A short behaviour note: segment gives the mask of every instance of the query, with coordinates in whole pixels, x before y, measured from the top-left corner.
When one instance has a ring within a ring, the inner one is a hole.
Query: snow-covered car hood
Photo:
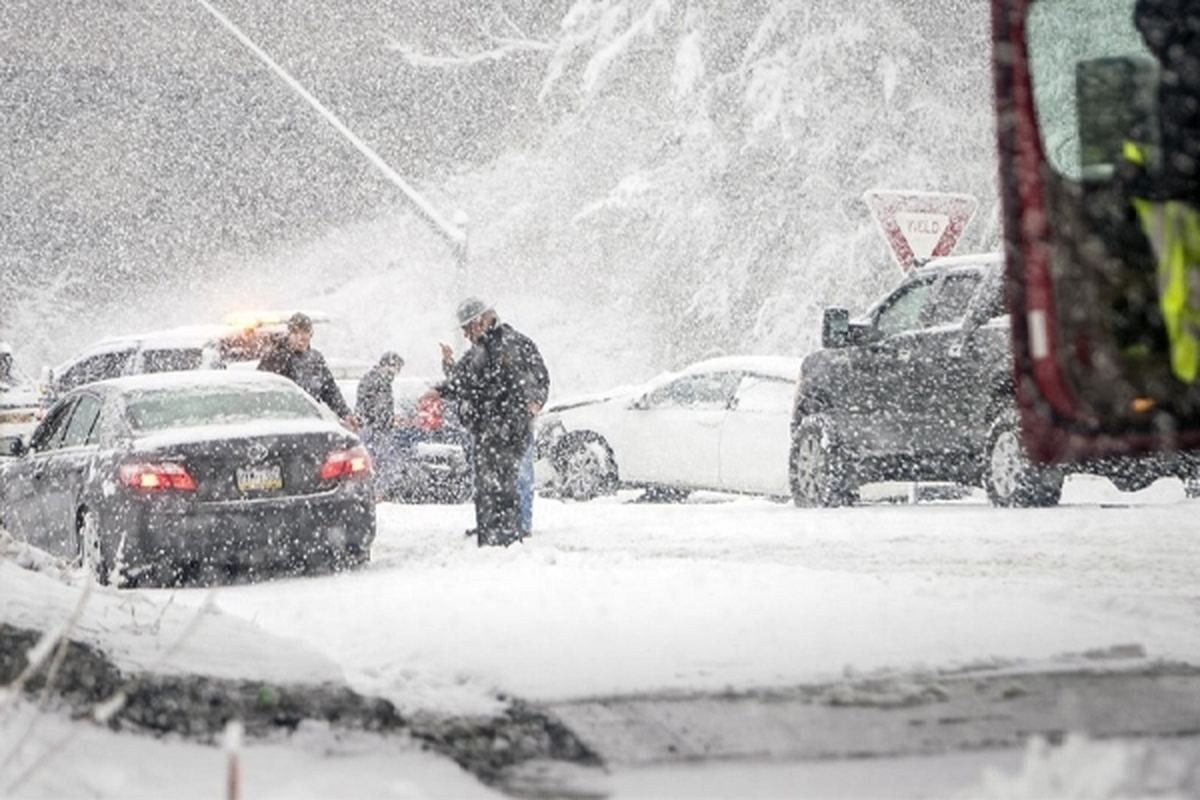
[[[575,395],[549,403],[544,410],[547,415],[589,405],[622,399],[634,399],[658,381],[654,381],[650,384],[641,384],[621,386],[595,393]]]
[[[597,393],[575,395],[551,402],[544,410],[548,414],[615,400],[632,400],[684,375],[724,369],[728,370],[779,376],[791,380],[799,374],[800,360],[794,357],[776,356],[735,355],[714,358],[692,364],[681,370],[662,373],[643,383],[623,385]]]

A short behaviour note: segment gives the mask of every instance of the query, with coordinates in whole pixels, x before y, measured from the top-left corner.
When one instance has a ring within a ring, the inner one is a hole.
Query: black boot
[[[519,542],[522,538],[518,532],[512,531],[480,531],[478,535],[478,546],[500,546],[507,547],[515,542]]]

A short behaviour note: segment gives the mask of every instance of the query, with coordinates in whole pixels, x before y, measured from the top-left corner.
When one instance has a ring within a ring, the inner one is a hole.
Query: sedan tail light
[[[417,427],[426,431],[437,431],[442,427],[444,421],[442,400],[437,396],[422,397],[418,402],[416,421]]]
[[[326,481],[336,480],[345,477],[359,476],[368,474],[370,470],[370,460],[366,450],[363,446],[359,445],[351,448],[336,450],[330,453],[322,467],[320,473],[321,480]]]
[[[171,462],[140,462],[121,465],[119,469],[119,480],[125,486],[136,489],[159,490],[195,491],[197,487],[194,479],[182,464]]]

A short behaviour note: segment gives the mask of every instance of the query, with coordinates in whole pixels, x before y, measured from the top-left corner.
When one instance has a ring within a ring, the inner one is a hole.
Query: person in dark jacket
[[[405,363],[403,358],[397,353],[390,351],[383,354],[378,364],[370,369],[360,381],[357,388],[355,409],[358,419],[365,429],[379,431],[391,431],[395,424],[395,411],[393,387],[393,381],[400,373]]]
[[[549,391],[549,375],[538,349],[532,340],[500,321],[492,308],[478,299],[471,298],[462,302],[457,309],[458,322],[472,346],[451,368],[448,378],[432,389],[429,394],[458,402],[460,418],[474,438],[476,537],[479,545],[508,545],[523,538],[518,489],[518,472],[532,436],[532,421],[546,401]]]
[[[395,492],[402,480],[402,455],[395,439],[396,417],[393,382],[404,366],[404,359],[397,353],[388,350],[380,359],[379,363],[368,371],[359,382],[356,393],[356,413],[362,427],[360,434],[370,454],[376,473],[376,484],[381,497],[388,498]]]
[[[287,336],[282,342],[264,355],[258,366],[259,370],[272,372],[289,378],[315,398],[326,405],[352,430],[357,431],[359,424],[357,418],[346,403],[322,354],[311,346],[312,330],[312,320],[305,314],[298,312],[290,317],[287,324]]]
[[[534,465],[536,450],[534,438],[531,434],[525,452],[520,463],[518,473],[519,523],[520,534],[522,538],[532,535],[533,503],[535,492],[535,482]],[[452,347],[444,343],[440,343],[443,373],[448,378],[452,375],[456,362]],[[473,443],[468,439],[468,459],[474,463]],[[475,535],[475,530],[469,530],[465,532],[469,536]]]

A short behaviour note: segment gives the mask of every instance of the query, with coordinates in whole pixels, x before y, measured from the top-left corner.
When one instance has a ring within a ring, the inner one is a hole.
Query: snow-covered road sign
[[[948,255],[952,253],[963,232],[974,216],[978,203],[974,195],[908,191],[870,190],[864,193],[864,197],[889,246],[891,253],[902,271],[907,272],[913,268],[917,260]]]

